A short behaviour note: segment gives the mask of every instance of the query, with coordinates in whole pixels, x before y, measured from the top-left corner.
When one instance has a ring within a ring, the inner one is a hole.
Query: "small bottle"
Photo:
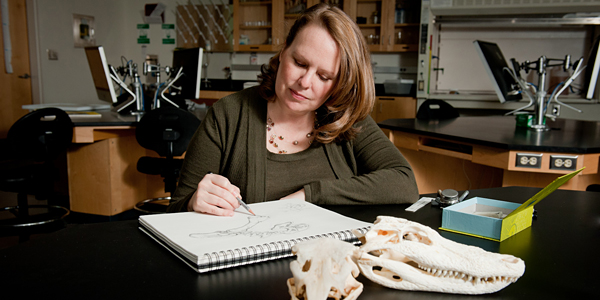
[[[372,20],[373,24],[379,24],[379,13],[378,11],[374,11],[372,14]]]
[[[400,24],[405,23],[405,10],[402,8],[397,8],[395,12],[395,23]]]

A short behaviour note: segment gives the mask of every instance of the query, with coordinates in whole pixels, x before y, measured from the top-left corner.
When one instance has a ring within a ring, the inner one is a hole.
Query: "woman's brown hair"
[[[275,100],[275,85],[281,52],[291,45],[297,35],[306,25],[315,24],[327,30],[339,47],[340,66],[338,75],[327,100],[322,107],[317,110],[317,124],[315,140],[324,144],[339,141],[352,139],[361,128],[353,127],[355,123],[364,119],[370,114],[375,100],[375,87],[371,65],[370,56],[366,43],[358,26],[341,9],[321,3],[306,10],[296,21],[290,30],[283,49],[274,56],[267,65],[263,65],[259,79],[261,80],[260,89],[260,95],[269,101]]]

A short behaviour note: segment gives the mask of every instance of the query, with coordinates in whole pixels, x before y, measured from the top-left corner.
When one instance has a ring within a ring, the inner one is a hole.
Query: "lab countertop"
[[[391,119],[378,123],[381,128],[439,138],[448,139],[458,142],[462,142],[510,150],[579,153],[600,153],[600,122],[559,119],[555,121],[548,120],[547,124],[551,130],[538,132],[516,126],[516,120],[514,116],[487,116],[485,117],[461,117],[454,119],[439,121],[435,120],[401,119]]]

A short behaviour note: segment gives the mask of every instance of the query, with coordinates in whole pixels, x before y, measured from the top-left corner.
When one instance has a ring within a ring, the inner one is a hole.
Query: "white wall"
[[[32,59],[32,79],[34,103],[102,103],[96,95],[84,50],[74,46],[72,25],[73,14],[94,16],[96,44],[104,47],[109,65],[121,66],[121,56],[133,61],[141,66],[145,59],[146,54],[157,54],[161,65],[170,65],[175,45],[162,45],[162,39],[164,34],[160,24],[151,24],[147,33],[151,43],[146,45],[137,44],[138,31],[136,25],[144,22],[141,16],[145,5],[156,1],[128,0],[27,0],[30,38],[30,55]],[[208,70],[209,77],[225,78],[224,67],[230,65],[230,53],[212,53]],[[161,0],[160,2],[166,5],[165,23],[176,24],[174,11],[178,1],[173,0]],[[58,55],[58,60],[48,60],[47,50],[55,51]]]

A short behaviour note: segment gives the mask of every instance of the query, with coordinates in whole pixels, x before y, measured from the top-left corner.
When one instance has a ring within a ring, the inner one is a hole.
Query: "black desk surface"
[[[572,153],[600,153],[600,122],[559,119],[555,121],[548,120],[547,125],[551,128],[549,131],[539,132],[516,127],[516,120],[514,116],[487,116],[485,117],[461,117],[454,119],[438,121],[430,121],[414,119],[391,119],[378,123],[381,128],[394,130],[438,138],[450,139],[456,141],[510,150],[537,151]]]
[[[0,251],[0,293],[3,299],[31,299],[33,295],[51,298],[112,299],[289,299],[286,282],[292,275],[289,269],[290,258],[201,274],[197,273],[138,229],[136,220],[70,226],[64,229]],[[600,299],[600,285],[597,281],[600,268],[600,193],[557,190],[537,205],[538,216],[531,227],[501,243],[442,231],[442,236],[461,243],[478,246],[490,251],[511,254],[523,259],[527,267],[524,276],[501,291],[489,295],[469,296],[422,292],[410,292],[391,289],[375,284],[361,275],[357,278],[365,287],[359,299],[479,299],[488,298],[513,299]],[[427,206],[414,213],[405,212],[406,205],[389,205],[385,206],[331,206],[327,208],[371,223],[379,214],[403,217],[436,228],[441,225],[441,209]],[[538,188],[509,187],[470,191],[470,196],[482,196],[502,200],[522,203],[537,192]]]

